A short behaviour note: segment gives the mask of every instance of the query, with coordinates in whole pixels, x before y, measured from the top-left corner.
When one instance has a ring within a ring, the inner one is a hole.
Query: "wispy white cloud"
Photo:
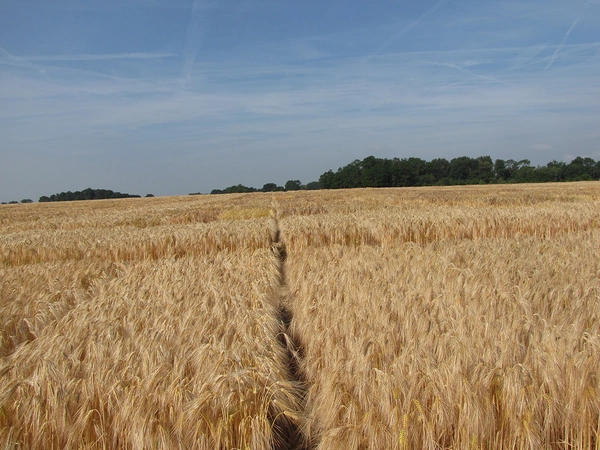
[[[190,81],[195,61],[199,51],[200,51],[204,37],[208,29],[208,15],[209,5],[208,0],[194,0],[192,9],[190,22],[186,34],[186,39],[183,57],[182,80],[182,90],[185,90],[186,84]]]
[[[93,1],[69,0],[58,0],[50,2],[37,0],[3,0],[3,5],[12,9],[20,8],[25,9],[32,8],[48,10],[97,12],[98,11],[114,10],[116,8],[161,8],[159,9],[176,8],[181,9],[189,7],[189,0],[115,0]]]
[[[20,57],[16,56],[9,52],[4,48],[0,47],[0,55],[3,57],[0,57],[0,65],[6,65],[20,67],[35,71],[39,74],[44,74],[44,70],[25,58]]]
[[[82,179],[105,179],[112,162],[119,158],[122,178],[141,161],[153,170],[135,175],[151,186],[167,173],[173,175],[162,190],[147,189],[156,193],[185,193],[181,178],[194,185],[188,191],[201,191],[240,182],[257,185],[271,180],[269,173],[309,181],[326,170],[365,156],[368,149],[384,157],[420,156],[426,158],[489,154],[494,158],[530,158],[534,164],[562,158],[563,153],[592,154],[598,147],[598,137],[592,132],[600,121],[598,74],[600,70],[600,40],[590,17],[581,15],[579,21],[564,17],[564,0],[547,0],[493,2],[493,14],[485,15],[487,5],[461,6],[442,0],[407,25],[368,23],[361,30],[344,28],[307,35],[300,33],[288,35],[270,27],[266,38],[235,41],[236,32],[246,37],[259,32],[260,13],[270,14],[265,4],[211,3],[207,0],[194,0],[190,18],[184,11],[176,11],[181,23],[179,41],[144,47],[78,47],[71,53],[59,46],[47,55],[19,56],[14,41],[0,49],[0,148],[15,170],[0,166],[0,194],[21,186],[32,154],[47,166],[47,179],[70,180],[68,171],[87,174]],[[216,33],[223,31],[214,10],[240,18],[216,51],[206,33],[210,24]],[[17,194],[31,197],[61,190],[40,187],[37,192]],[[142,194],[146,188],[109,186],[113,188]],[[557,46],[547,42],[553,29],[558,31]],[[62,190],[77,188],[69,181]],[[272,170],[262,173],[260,167],[268,165]]]
[[[395,54],[381,55],[372,61],[367,79],[354,58],[327,60],[311,66],[289,64],[219,67],[204,74],[202,88],[177,96],[175,79],[161,78],[138,79],[104,76],[91,77],[77,70],[62,68],[41,84],[38,80],[16,75],[0,79],[0,95],[6,105],[1,114],[5,120],[24,121],[29,111],[32,120],[40,124],[37,135],[43,135],[46,125],[49,135],[62,127],[58,123],[65,121],[70,128],[76,122],[83,133],[113,127],[119,132],[127,127],[140,129],[149,126],[209,122],[213,130],[216,122],[226,129],[237,128],[242,119],[250,120],[251,126],[266,132],[277,120],[287,129],[294,123],[306,125],[313,121],[331,125],[356,120],[356,129],[370,127],[381,128],[381,116],[388,116],[392,123],[425,123],[454,111],[447,121],[493,122],[500,117],[515,117],[526,110],[534,117],[540,114],[560,114],[560,108],[568,107],[572,110],[588,110],[596,104],[590,90],[595,78],[583,73],[556,73],[541,80],[532,73],[503,72],[500,79],[496,73],[501,69],[478,64],[480,51]],[[504,50],[495,52],[495,59],[506,65],[523,49]],[[467,70],[461,65],[467,60]]]
[[[13,58],[14,58],[14,54],[13,56],[11,53],[4,49],[5,48],[0,47],[0,52],[4,57]]]
[[[52,62],[75,61],[97,61],[120,60],[140,60],[159,59],[176,57],[178,55],[174,53],[166,53],[162,52],[156,53],[135,52],[131,53],[101,54],[85,54],[63,55],[28,56],[20,58],[25,61],[38,62]]]

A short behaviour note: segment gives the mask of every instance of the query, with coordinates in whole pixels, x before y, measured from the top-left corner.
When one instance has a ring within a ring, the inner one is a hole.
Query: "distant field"
[[[599,182],[555,184],[308,191],[111,200],[1,206],[0,217],[0,448],[49,449],[415,449],[419,448],[476,449],[600,449],[600,186]]]

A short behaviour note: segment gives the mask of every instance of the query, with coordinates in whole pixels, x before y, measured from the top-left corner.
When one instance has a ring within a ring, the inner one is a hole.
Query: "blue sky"
[[[600,157],[600,0],[424,0],[420,1],[156,0],[2,0],[0,6],[0,202],[93,187],[138,194],[173,195],[202,192],[239,183],[259,187],[268,182],[283,184],[288,180],[315,181],[321,173],[367,156],[439,158],[488,155],[495,159],[530,159],[534,165],[581,156]]]

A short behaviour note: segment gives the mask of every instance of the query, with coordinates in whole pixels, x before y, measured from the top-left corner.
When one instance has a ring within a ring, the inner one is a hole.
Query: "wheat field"
[[[137,199],[2,206],[0,215],[0,448],[51,449],[498,449],[600,449],[600,184],[586,182],[563,184],[309,191]]]

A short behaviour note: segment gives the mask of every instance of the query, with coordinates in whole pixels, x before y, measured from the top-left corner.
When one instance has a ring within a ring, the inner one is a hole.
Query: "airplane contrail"
[[[477,74],[456,64],[450,63],[440,63],[436,65],[438,65],[453,68],[463,72],[475,78],[502,84],[509,86],[514,86],[511,84],[496,78],[484,75]]]
[[[552,65],[556,58],[558,54],[562,49],[568,38],[570,34],[575,27],[579,20],[577,17],[567,32],[562,41],[557,48],[554,53],[550,61],[546,67],[545,66],[544,72],[548,70],[548,68]]]
[[[183,56],[182,81],[182,90],[185,89],[185,85],[191,78],[192,73],[195,60],[200,49],[207,29],[208,24],[206,18],[208,7],[206,0],[195,0],[193,4],[191,18],[186,34],[186,41]]]
[[[426,18],[430,15],[437,11],[447,3],[451,0],[439,0],[435,5],[424,13],[418,18],[396,33],[389,38],[374,51],[369,54],[366,59],[368,60],[370,57],[379,53],[382,51],[390,44],[407,33],[418,25]]]
[[[135,52],[131,53],[98,54],[85,54],[63,55],[31,56],[24,58],[28,61],[48,61],[52,62],[71,61],[91,61],[114,60],[135,60],[158,59],[173,57],[177,55],[173,53],[154,53]]]
[[[4,53],[5,55],[11,57],[9,56],[13,56],[10,53],[1,47],[0,48],[0,52]]]

